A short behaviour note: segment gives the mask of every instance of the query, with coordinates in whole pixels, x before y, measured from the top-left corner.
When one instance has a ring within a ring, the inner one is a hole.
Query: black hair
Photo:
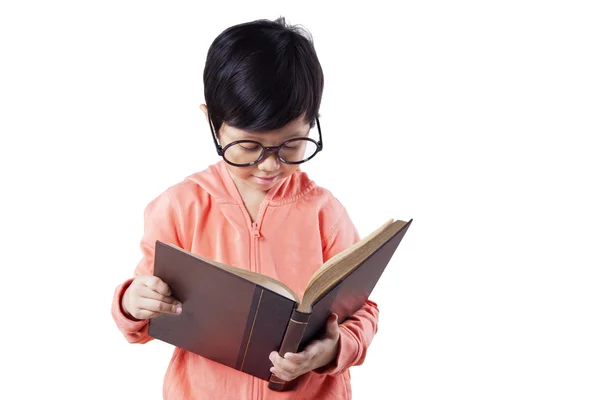
[[[258,20],[233,26],[222,32],[213,42],[208,51],[204,72],[204,93],[209,115],[217,135],[223,123],[236,128],[252,132],[278,129],[303,115],[312,128],[317,117],[321,101],[324,83],[323,73],[309,32],[297,26],[287,26],[285,18],[281,17],[274,21],[266,20]]]

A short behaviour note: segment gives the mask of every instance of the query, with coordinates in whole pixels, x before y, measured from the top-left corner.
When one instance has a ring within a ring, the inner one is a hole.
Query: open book
[[[150,320],[149,327],[150,336],[270,382],[268,387],[274,390],[284,390],[285,383],[270,373],[271,363],[268,357],[271,351],[278,351],[281,356],[288,352],[298,352],[312,340],[323,334],[328,316],[336,312],[340,324],[363,306],[395,252],[413,219],[407,222],[390,220],[362,240],[328,260],[314,273],[301,298],[283,283],[264,275],[206,259],[175,246],[156,241],[154,274],[170,286],[173,296],[184,304],[181,315],[163,314]]]

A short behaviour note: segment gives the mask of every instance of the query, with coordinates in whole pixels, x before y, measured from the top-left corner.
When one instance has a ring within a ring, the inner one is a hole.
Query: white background
[[[159,399],[172,347],[157,341],[143,346],[127,344],[112,321],[110,308],[114,287],[130,276],[139,257],[143,207],[166,187],[218,160],[199,104],[203,101],[202,71],[209,44],[227,26],[259,18],[287,17],[289,23],[304,25],[312,34],[326,76],[321,114],[325,151],[304,169],[344,203],[363,236],[388,218],[415,219],[397,255],[372,295],[381,308],[380,328],[364,365],[352,369],[355,399],[600,399],[600,197],[599,193],[600,73],[600,14],[593,1],[424,1],[395,3],[395,8],[377,1],[332,6],[329,2],[214,4],[186,1],[6,2],[0,6],[0,163],[1,185],[0,230],[3,306],[0,399]]]

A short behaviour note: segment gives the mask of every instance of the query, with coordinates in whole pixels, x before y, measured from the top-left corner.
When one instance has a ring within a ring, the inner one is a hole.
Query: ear
[[[208,111],[206,104],[200,104],[199,108],[201,109],[205,116],[208,123],[212,126],[213,130],[214,131],[215,131],[214,126],[212,123],[212,121],[210,121]],[[216,133],[218,139],[218,132],[214,132]]]
[[[206,104],[202,104],[199,106],[202,111],[204,114],[208,122],[208,110]]]

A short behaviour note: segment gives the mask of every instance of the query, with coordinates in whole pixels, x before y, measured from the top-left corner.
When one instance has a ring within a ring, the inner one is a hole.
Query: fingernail
[[[182,312],[182,307],[177,307],[176,309],[176,313],[179,314]]]
[[[275,372],[275,368],[273,367],[271,367],[270,370],[270,372],[274,373]]]

